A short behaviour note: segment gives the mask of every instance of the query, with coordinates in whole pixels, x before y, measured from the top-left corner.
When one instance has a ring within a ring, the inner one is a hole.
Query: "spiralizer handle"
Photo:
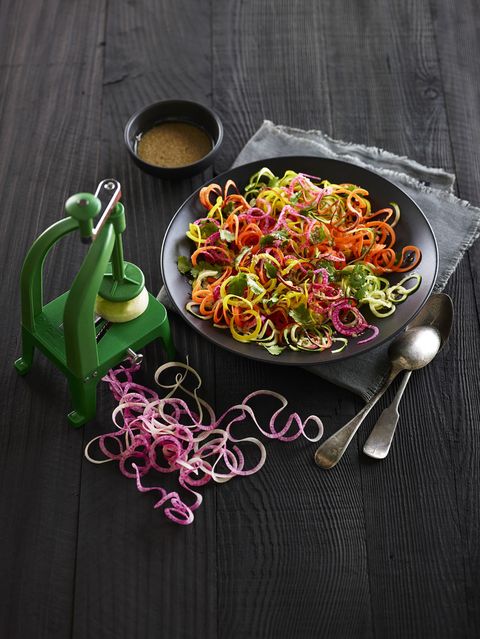
[[[121,188],[119,182],[113,179],[107,179],[100,182],[94,196],[90,193],[79,193],[70,197],[66,203],[66,211],[69,216],[77,220],[80,231],[81,239],[82,243],[90,243],[97,238],[121,196]],[[101,217],[95,228],[93,226],[93,219],[101,213]]]
[[[95,197],[99,199],[102,205],[102,215],[93,232],[93,240],[98,236],[116,205],[119,201],[121,197],[121,187],[119,182],[115,179],[109,178],[100,182],[95,193]]]

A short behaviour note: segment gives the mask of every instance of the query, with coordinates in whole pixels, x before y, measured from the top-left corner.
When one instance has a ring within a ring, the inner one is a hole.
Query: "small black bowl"
[[[181,178],[193,175],[202,171],[212,163],[219,150],[223,137],[223,127],[219,118],[211,109],[197,102],[182,100],[166,100],[149,105],[131,116],[125,127],[124,134],[125,143],[132,158],[139,167],[150,174],[163,178]],[[181,122],[195,125],[204,131],[212,141],[212,149],[202,158],[194,163],[178,167],[162,167],[150,164],[139,158],[136,152],[137,143],[140,135],[154,126],[165,122]]]

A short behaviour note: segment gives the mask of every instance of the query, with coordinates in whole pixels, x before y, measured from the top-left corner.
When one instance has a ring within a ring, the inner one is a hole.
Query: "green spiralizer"
[[[126,227],[124,206],[119,202],[121,195],[120,183],[113,179],[107,179],[100,183],[95,193],[79,193],[69,198],[66,203],[67,217],[55,223],[40,235],[28,252],[21,273],[22,355],[14,364],[20,375],[27,374],[32,365],[35,347],[44,353],[67,377],[73,408],[67,417],[72,425],[80,426],[94,418],[96,411],[96,398],[97,384],[107,371],[129,357],[140,357],[134,352],[159,337],[168,358],[174,358],[174,351],[167,314],[164,306],[145,289],[144,275],[137,266],[123,260],[122,234]],[[56,242],[69,233],[78,231],[82,242],[90,246],[70,290],[44,305],[43,300],[43,267],[47,254]],[[100,216],[95,228],[93,223],[96,216]]]

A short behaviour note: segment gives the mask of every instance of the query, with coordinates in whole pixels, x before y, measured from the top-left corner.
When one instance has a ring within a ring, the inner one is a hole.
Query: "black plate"
[[[162,245],[161,266],[163,281],[178,311],[190,325],[209,340],[228,350],[249,358],[273,363],[291,365],[306,365],[338,361],[367,351],[378,346],[402,330],[418,313],[431,293],[438,269],[438,253],[437,246],[430,224],[414,201],[396,185],[374,172],[346,162],[323,158],[293,156],[261,160],[229,170],[210,181],[223,185],[229,179],[233,179],[241,191],[246,185],[251,175],[264,166],[268,167],[277,175],[282,175],[288,169],[313,175],[339,183],[347,182],[356,184],[369,190],[373,210],[382,208],[395,201],[400,207],[401,219],[395,230],[397,237],[397,248],[412,244],[419,247],[422,253],[422,260],[414,271],[423,277],[418,290],[397,306],[396,312],[392,316],[382,319],[372,316],[366,306],[361,309],[368,321],[377,325],[380,331],[376,339],[360,346],[355,338],[350,339],[348,346],[341,352],[335,354],[328,350],[323,352],[285,351],[278,356],[274,356],[261,346],[253,343],[247,344],[235,341],[227,330],[216,329],[208,320],[200,320],[186,311],[185,306],[189,300],[191,289],[185,277],[180,274],[177,268],[177,256],[182,255],[190,256],[194,244],[185,236],[189,223],[202,216],[204,210],[199,201],[199,189],[192,194],[179,209],[169,225]],[[399,281],[406,274],[393,274],[388,277],[392,283]]]

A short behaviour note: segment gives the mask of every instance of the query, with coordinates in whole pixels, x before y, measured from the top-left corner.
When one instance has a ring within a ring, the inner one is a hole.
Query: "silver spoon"
[[[391,404],[381,414],[372,431],[364,445],[363,452],[370,457],[377,459],[383,459],[388,455],[399,418],[398,406],[406,386],[410,378],[412,372],[410,369],[405,375],[399,388]],[[429,310],[431,315],[431,320],[430,325],[439,331],[441,340],[439,351],[442,349],[449,336],[453,320],[453,305],[451,299],[446,295],[440,294],[435,296],[434,302]]]
[[[430,362],[438,351],[441,343],[440,334],[436,328],[420,326],[406,331],[390,345],[388,352],[392,366],[388,378],[379,390],[356,416],[319,446],[315,454],[315,462],[324,469],[332,468],[341,458],[353,437],[365,418],[373,407],[382,396],[395,378],[403,370],[413,370],[421,368]]]
[[[392,365],[389,376],[380,389],[357,415],[332,436],[320,445],[315,454],[315,460],[318,465],[325,469],[331,468],[340,460],[353,437],[367,415],[373,407],[382,396],[401,370],[413,370],[421,368],[430,362],[438,351],[441,345],[441,335],[445,333],[432,326],[438,317],[443,314],[441,310],[449,308],[452,317],[452,304],[450,298],[444,294],[432,295],[420,313],[404,332],[390,345],[389,355]],[[445,311],[447,317],[449,312]]]

